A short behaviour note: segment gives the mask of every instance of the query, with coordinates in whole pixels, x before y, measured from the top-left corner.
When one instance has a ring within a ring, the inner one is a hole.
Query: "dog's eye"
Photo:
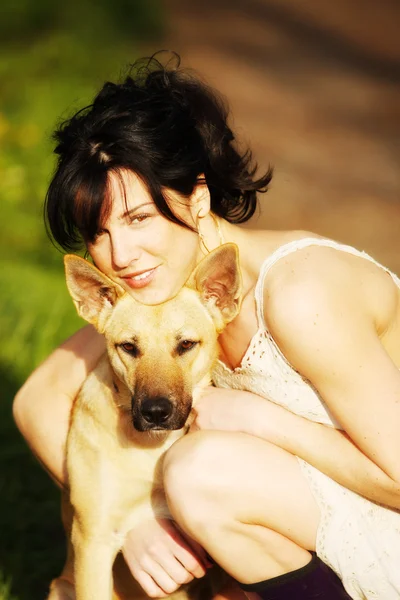
[[[183,340],[179,343],[178,348],[178,353],[181,354],[182,354],[188,351],[195,346],[198,342],[190,340]]]
[[[139,351],[138,347],[134,344],[129,342],[125,342],[125,343],[120,344],[120,346],[124,351],[132,356],[136,357],[139,355]]]

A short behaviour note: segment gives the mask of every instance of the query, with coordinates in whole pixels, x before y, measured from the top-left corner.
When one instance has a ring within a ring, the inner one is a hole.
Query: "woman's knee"
[[[295,457],[270,443],[241,433],[201,431],[188,435],[172,446],[165,457],[164,472],[164,485],[171,512],[181,525],[189,528],[210,523],[210,516],[214,524],[234,522],[251,523],[269,528],[289,537],[296,543],[304,547],[313,548],[319,519],[319,510],[308,484]]]
[[[229,487],[243,488],[247,482],[247,475],[251,476],[257,474],[259,480],[268,481],[277,469],[277,453],[281,455],[288,453],[267,442],[242,433],[211,431],[198,431],[184,437],[174,444],[165,454],[163,464],[163,474],[165,490],[170,498],[179,498],[186,497],[192,494],[204,495],[210,492],[215,496],[220,488],[229,493]],[[288,461],[297,461],[292,455],[288,455]],[[260,451],[263,455],[260,461]],[[283,478],[285,473],[280,473]],[[280,461],[279,470],[282,466]]]
[[[229,467],[226,435],[221,432],[196,432],[186,436],[174,444],[166,453],[163,463],[163,477],[164,487],[168,503],[175,513],[194,515],[201,520],[203,512],[207,512],[207,506],[216,502],[217,488],[221,480],[221,473]]]
[[[258,479],[266,479],[265,473],[273,470],[273,465],[268,465],[268,448],[269,444],[242,433],[211,431],[199,431],[184,437],[173,445],[166,453],[163,465],[164,488],[171,511],[177,519],[186,524],[200,525],[204,521],[208,522],[211,514],[216,522],[219,514],[225,520],[242,519],[238,512],[238,499],[248,487],[247,474],[252,463],[257,461],[256,456],[258,443],[264,446],[264,474],[258,470]],[[246,505],[251,513],[251,504],[246,499]],[[244,521],[250,516],[245,514]]]
[[[181,491],[188,492],[195,487],[202,487],[207,484],[213,475],[213,471],[218,467],[212,459],[218,447],[221,447],[220,435],[219,432],[195,432],[184,437],[178,441],[166,452],[163,463],[163,470],[164,484],[168,492],[174,495],[176,491]]]
[[[188,500],[210,497],[210,499],[219,497],[222,492],[229,494],[236,487],[245,487],[247,468],[244,464],[253,462],[252,451],[253,438],[245,434],[229,432],[209,431],[199,431],[186,436],[174,444],[165,455],[163,463],[163,478],[165,491],[170,502],[177,503],[184,503]],[[254,444],[263,444],[265,472],[271,472],[273,465],[268,465],[267,458],[269,443],[258,440]],[[263,473],[258,472],[259,476],[263,479]]]

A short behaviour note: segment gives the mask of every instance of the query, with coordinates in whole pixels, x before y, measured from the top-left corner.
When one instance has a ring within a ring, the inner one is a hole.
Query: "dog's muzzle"
[[[165,426],[173,411],[173,405],[167,398],[162,397],[158,398],[145,399],[142,403],[140,412],[144,420],[151,426]]]
[[[161,430],[175,430],[180,429],[184,426],[191,408],[191,403],[182,410],[182,406],[178,410],[176,405],[168,398],[164,396],[149,396],[144,398],[141,402],[135,402],[132,397],[132,411],[133,425],[138,431]]]

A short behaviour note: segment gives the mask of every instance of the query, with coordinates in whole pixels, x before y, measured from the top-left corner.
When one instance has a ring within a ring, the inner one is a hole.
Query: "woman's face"
[[[143,182],[133,172],[123,171],[118,174],[109,174],[113,200],[110,215],[93,243],[88,244],[88,250],[96,266],[134,296],[140,302],[151,305],[161,303],[176,295],[188,278],[201,257],[201,253],[197,233],[170,221],[160,214]],[[171,209],[178,217],[191,226],[195,226],[195,216],[198,210],[194,198],[182,199],[176,192],[169,192],[168,197]]]

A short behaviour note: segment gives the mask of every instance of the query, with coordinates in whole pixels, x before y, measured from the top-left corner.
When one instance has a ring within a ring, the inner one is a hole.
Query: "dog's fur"
[[[160,460],[167,449],[187,431],[193,405],[200,387],[209,385],[212,366],[217,356],[217,336],[237,314],[240,308],[241,282],[236,245],[225,243],[202,260],[184,288],[173,299],[156,306],[144,306],[84,259],[70,255],[65,258],[67,284],[79,314],[105,335],[107,352],[87,379],[74,404],[67,443],[67,467],[70,498],[64,497],[64,522],[70,541],[67,564],[62,576],[52,582],[49,600],[112,600],[141,600],[148,597],[133,579],[119,554],[127,532],[147,517],[169,517],[168,509],[163,495]],[[212,587],[219,575],[213,567],[202,580],[195,580],[168,597],[175,600],[198,598],[205,600],[213,597]]]

